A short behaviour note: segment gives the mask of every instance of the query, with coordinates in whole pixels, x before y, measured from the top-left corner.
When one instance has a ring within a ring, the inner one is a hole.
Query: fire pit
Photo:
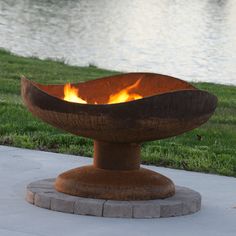
[[[178,135],[195,128],[207,121],[213,113],[217,104],[217,97],[205,91],[199,90],[187,82],[168,76],[149,73],[128,73],[94,80],[77,84],[55,85],[44,85],[22,78],[22,96],[25,104],[32,113],[44,121],[56,127],[74,134],[93,139],[94,143],[94,160],[93,165],[76,168],[61,174],[56,178],[55,187],[57,191],[71,195],[90,198],[117,200],[139,200],[162,199],[175,195],[175,184],[168,178],[155,172],[140,167],[140,146],[142,142],[166,138]]]

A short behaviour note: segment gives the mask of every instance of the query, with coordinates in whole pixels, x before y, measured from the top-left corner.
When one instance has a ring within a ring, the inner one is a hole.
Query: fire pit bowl
[[[83,103],[70,102],[65,100],[65,85],[44,85],[22,78],[22,95],[24,103],[33,114],[51,125],[74,134],[94,139],[94,165],[73,169],[59,175],[55,182],[55,187],[58,191],[72,195],[84,197],[119,200],[138,200],[164,198],[172,196],[175,192],[174,183],[166,177],[155,172],[140,167],[140,144],[145,141],[160,139],[178,135],[195,128],[207,121],[213,113],[217,104],[217,98],[208,92],[197,89],[187,82],[168,76],[150,73],[128,73],[71,85],[78,90]],[[125,89],[139,96],[125,102],[111,103],[112,96]]]

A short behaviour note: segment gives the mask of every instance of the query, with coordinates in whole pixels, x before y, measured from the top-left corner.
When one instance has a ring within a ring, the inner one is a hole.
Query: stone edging
[[[191,214],[200,210],[201,206],[201,195],[197,192],[186,187],[176,186],[176,194],[172,197],[164,199],[137,201],[119,201],[96,199],[78,197],[65,194],[56,191],[53,186],[55,179],[45,179],[30,183],[27,188],[26,200],[30,203],[42,208],[44,208],[56,211],[81,215],[87,215],[105,217],[132,218],[150,218],[171,217]]]

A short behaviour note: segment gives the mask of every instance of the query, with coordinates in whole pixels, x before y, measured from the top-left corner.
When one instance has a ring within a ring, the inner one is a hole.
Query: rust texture
[[[42,85],[22,78],[22,93],[23,99],[26,105],[32,113],[46,122],[54,126],[74,134],[106,142],[137,142],[141,142],[165,138],[180,134],[197,127],[207,121],[214,111],[216,107],[217,100],[215,96],[205,91],[198,90],[186,82],[166,76],[160,76],[155,74],[143,73],[130,73],[132,74],[120,75],[81,83],[77,85],[80,89],[81,96],[85,98],[85,93],[91,100],[94,95],[96,101],[105,102],[113,90],[117,91],[125,86],[133,83],[141,77],[140,92],[145,98],[129,102],[107,105],[99,105],[72,103],[62,100],[63,96],[63,85]],[[104,99],[100,98],[101,94],[104,89]]]
[[[94,167],[99,168],[110,170],[136,170],[140,168],[140,144],[130,143],[110,143],[106,142],[94,141]]]
[[[81,97],[87,100],[90,104],[82,104],[63,101],[63,85],[44,85],[22,78],[21,85],[22,98],[26,106],[35,116],[56,127],[74,134],[94,139],[94,165],[71,170],[58,176],[54,187],[59,191],[78,196],[108,199],[123,200],[135,199],[136,200],[162,198],[168,197],[174,194],[174,185],[171,180],[157,173],[140,168],[140,143],[147,141],[166,138],[178,135],[195,128],[206,122],[214,112],[217,104],[217,98],[208,92],[197,89],[187,82],[168,76],[150,73],[128,73],[94,80],[82,83],[74,84],[79,89]],[[144,97],[142,99],[118,104],[105,104],[111,94],[117,92],[141,78],[139,86],[136,91]],[[97,105],[91,104],[97,101]]]
[[[168,178],[158,173],[144,168],[140,168],[137,170],[111,170],[96,168],[92,166],[86,166],[73,169],[59,175],[56,180],[55,186],[58,191],[72,195],[84,197],[115,200],[137,200],[160,199],[172,196],[175,192],[175,187],[172,181]]]

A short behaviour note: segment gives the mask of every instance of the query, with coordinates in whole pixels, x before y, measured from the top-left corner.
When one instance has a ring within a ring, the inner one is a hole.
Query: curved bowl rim
[[[200,90],[191,84],[181,79],[171,76],[157,73],[145,72],[129,72],[131,73],[126,73],[110,76],[103,77],[92,80],[90,80],[82,82],[75,83],[71,83],[71,85],[75,85],[89,83],[93,81],[94,82],[100,80],[104,80],[109,79],[113,77],[117,77],[127,75],[136,74],[151,75],[162,76],[167,77],[174,80],[180,81],[193,87],[190,89],[178,89],[167,92],[164,92],[148,96],[143,97],[143,98],[130,101],[117,103],[109,104],[102,104],[82,103],[70,102],[62,99],[49,93],[38,87],[38,85],[49,86],[62,86],[66,84],[45,84],[39,83],[29,79],[24,76],[21,76],[21,81],[25,82],[32,85],[33,86],[41,92],[50,97],[52,97],[57,100],[66,104],[74,104],[78,106],[84,107],[88,106],[93,107],[100,107],[98,106],[106,107],[110,106],[108,107],[120,106],[122,105],[135,103],[141,101],[139,100],[144,100],[152,98],[157,96],[161,96],[165,94],[170,94],[183,92],[188,91],[199,91],[204,92],[210,94],[210,93],[204,90]]]

